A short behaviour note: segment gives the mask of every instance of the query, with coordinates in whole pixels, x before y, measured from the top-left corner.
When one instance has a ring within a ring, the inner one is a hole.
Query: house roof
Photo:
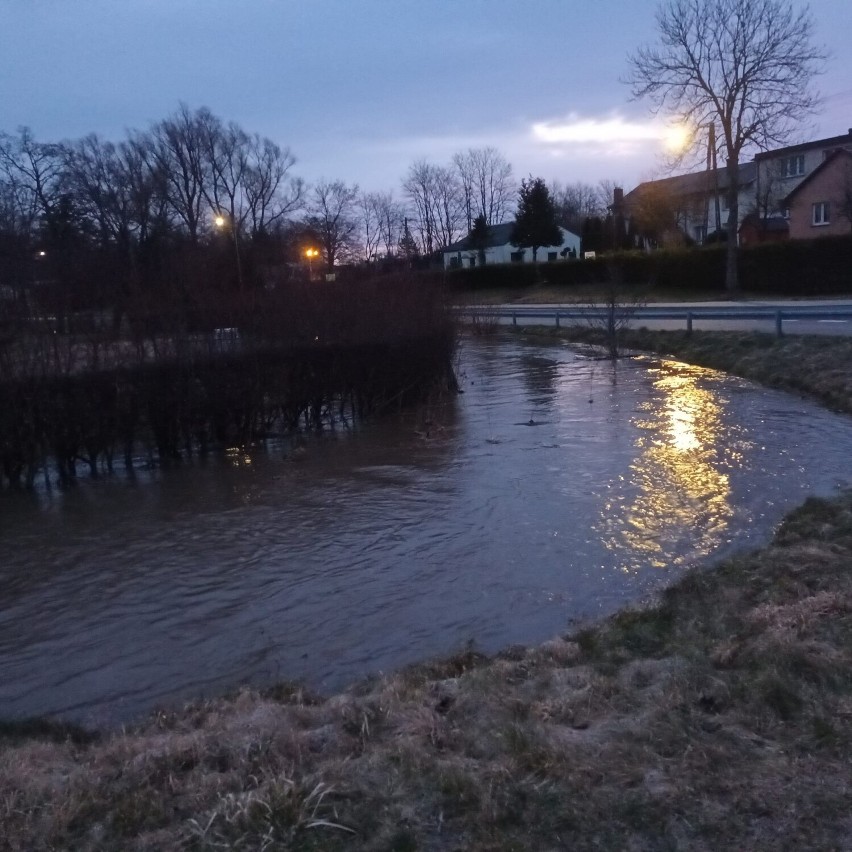
[[[852,145],[852,128],[850,128],[847,134],[809,142],[800,143],[786,147],[758,153],[754,156],[755,161],[761,161],[808,150],[816,149],[834,146],[848,145]]]
[[[511,233],[515,223],[512,221],[489,226],[488,231],[488,238],[483,247],[488,248],[504,245],[510,242]],[[446,247],[443,251],[461,251],[473,249],[474,247],[469,237],[466,237]]]
[[[483,247],[484,248],[492,248],[506,245],[511,243],[512,230],[516,222],[512,221],[489,226],[488,238]],[[454,252],[472,250],[476,248],[467,236],[443,249],[443,252]],[[577,237],[562,227],[562,232]]]
[[[817,176],[827,169],[833,163],[841,158],[847,158],[852,160],[852,152],[844,149],[838,149],[830,154],[825,160],[804,178],[784,199],[784,203],[787,204],[804,188]]]
[[[623,204],[628,207],[639,200],[648,189],[661,189],[675,197],[684,197],[708,194],[711,188],[717,187],[721,191],[728,189],[728,176],[726,168],[718,168],[714,170],[704,170],[641,183],[623,197]],[[756,163],[752,162],[739,164],[739,186],[744,187],[755,181],[757,173]]]

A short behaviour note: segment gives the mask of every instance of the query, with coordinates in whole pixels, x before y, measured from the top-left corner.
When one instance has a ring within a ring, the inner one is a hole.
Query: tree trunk
[[[726,251],[726,265],[725,284],[728,295],[735,296],[739,291],[737,256],[738,250],[738,193],[739,189],[738,180],[739,175],[738,158],[728,158],[727,167],[728,186],[727,190],[728,212]]]

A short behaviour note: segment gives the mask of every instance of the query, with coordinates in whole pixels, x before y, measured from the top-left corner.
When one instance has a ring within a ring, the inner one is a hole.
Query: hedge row
[[[103,470],[112,471],[117,456],[131,472],[138,457],[156,459],[162,464],[213,449],[247,445],[254,441],[308,427],[359,420],[391,404],[402,406],[419,398],[437,382],[450,386],[453,381],[451,362],[452,338],[440,335],[390,344],[326,346],[301,351],[267,350],[229,353],[221,356],[59,376],[43,376],[26,381],[11,381],[0,384],[0,486],[32,486],[40,470],[49,484],[52,473],[65,485],[77,478],[79,466],[95,477]]]
[[[567,287],[609,281],[613,265],[617,268],[623,283],[678,291],[725,291],[725,245],[708,247],[653,251],[649,253],[635,251],[614,253],[592,260],[562,261],[537,265],[503,264],[453,270],[447,275],[452,288],[462,290],[503,289],[523,289],[546,281],[550,285]],[[740,287],[744,291],[795,296],[830,295],[852,291],[852,236],[771,243],[739,250]]]
[[[306,428],[319,428],[368,416],[387,406],[411,403],[437,386],[452,387],[456,329],[442,289],[425,278],[407,274],[360,282],[292,281],[272,291],[225,293],[207,303],[200,298],[188,306],[181,293],[164,293],[160,301],[128,306],[125,318],[102,327],[78,328],[75,316],[12,317],[0,322],[0,487],[32,486],[40,472],[49,485],[55,475],[62,484],[73,481],[79,472],[112,471],[116,457],[131,471],[140,458],[163,463]]]

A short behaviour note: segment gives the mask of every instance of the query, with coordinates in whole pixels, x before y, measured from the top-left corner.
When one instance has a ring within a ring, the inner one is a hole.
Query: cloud
[[[532,125],[532,135],[537,141],[551,145],[600,145],[612,150],[626,152],[635,145],[652,141],[664,141],[671,137],[672,127],[657,121],[639,122],[627,120],[617,114],[607,118],[585,118],[572,114],[565,119],[538,122]]]

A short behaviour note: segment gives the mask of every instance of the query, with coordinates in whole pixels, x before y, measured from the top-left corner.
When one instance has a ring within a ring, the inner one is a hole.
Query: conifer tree
[[[472,228],[469,234],[468,239],[471,247],[477,251],[478,264],[485,265],[485,252],[490,234],[490,230],[485,215],[479,215],[474,219]]]
[[[519,193],[519,200],[516,220],[510,240],[512,244],[520,248],[532,247],[533,261],[537,260],[537,249],[542,246],[560,245],[562,241],[562,234],[558,224],[556,207],[544,180],[530,177],[528,181],[523,179]]]

